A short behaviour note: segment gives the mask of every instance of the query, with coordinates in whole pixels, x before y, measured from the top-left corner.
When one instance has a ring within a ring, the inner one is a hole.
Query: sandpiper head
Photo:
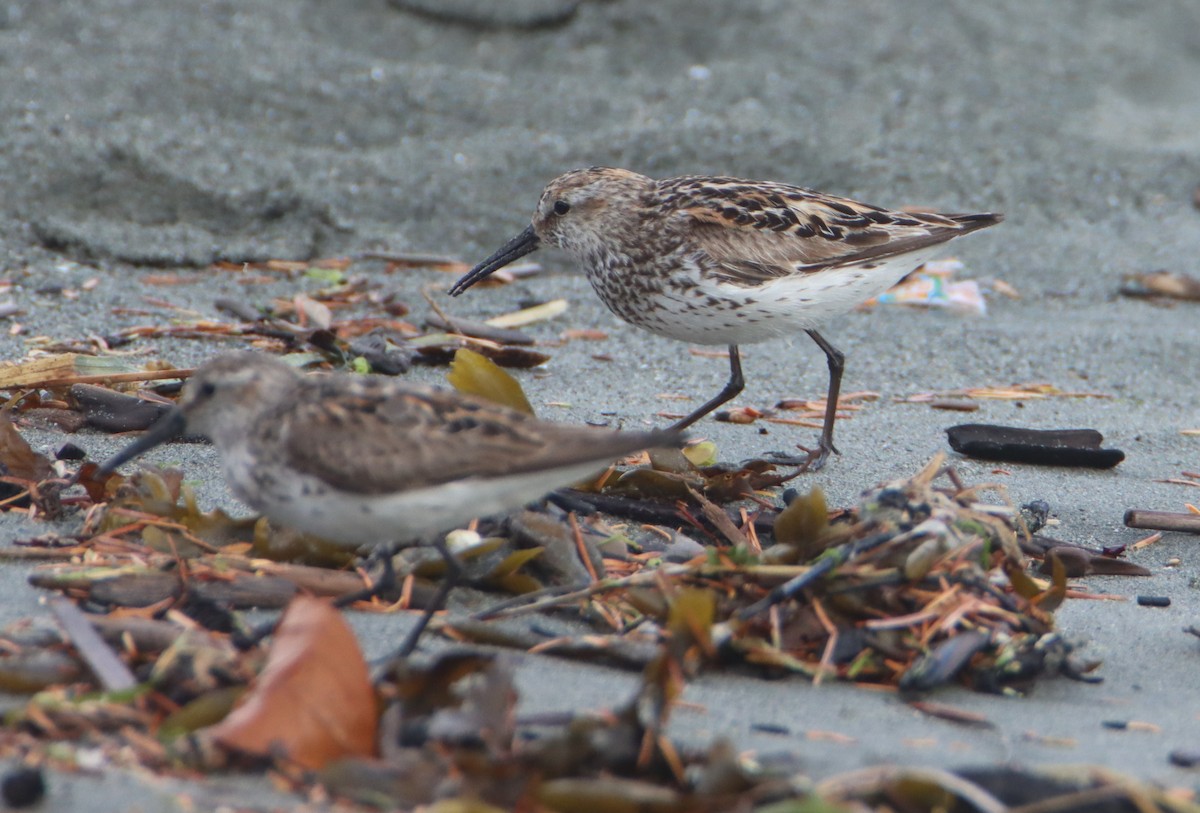
[[[551,181],[544,190],[532,220],[532,228],[541,242],[565,249],[575,254],[586,254],[604,234],[620,227],[622,222],[640,210],[642,200],[653,183],[651,179],[628,170],[605,167],[592,167],[568,172]]]
[[[592,167],[569,171],[552,180],[544,189],[530,226],[456,282],[448,293],[456,296],[497,270],[536,250],[543,244],[559,247],[579,256],[602,250],[602,240],[614,232],[626,230],[636,223],[643,208],[642,201],[655,183],[650,178],[628,170],[606,167]]]
[[[219,446],[245,435],[257,414],[279,402],[277,397],[263,397],[269,392],[285,389],[297,380],[297,373],[281,361],[265,354],[250,352],[237,352],[218,356],[198,368],[188,381],[178,403],[141,436],[100,466],[100,473],[107,473],[157,446],[186,434],[207,437]]]
[[[297,372],[279,359],[266,354],[251,352],[237,352],[218,356],[198,368],[186,385],[177,406],[185,416],[189,433],[208,437],[219,444],[222,437],[243,432],[248,424],[264,409],[277,402],[276,393],[289,387],[298,380]]]

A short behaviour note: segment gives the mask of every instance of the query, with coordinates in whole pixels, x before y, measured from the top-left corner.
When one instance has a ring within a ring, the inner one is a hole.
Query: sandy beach
[[[822,332],[847,354],[845,389],[881,395],[837,429],[841,455],[798,485],[821,484],[833,505],[850,505],[866,487],[913,473],[946,445],[944,427],[967,420],[1039,428],[1095,427],[1128,458],[1112,471],[959,462],[964,481],[1003,483],[1014,503],[1047,500],[1058,539],[1098,546],[1131,543],[1147,534],[1122,527],[1126,508],[1182,511],[1198,491],[1162,481],[1200,467],[1200,414],[1200,304],[1152,302],[1118,295],[1123,275],[1162,270],[1200,275],[1200,211],[1192,200],[1200,179],[1200,4],[1181,2],[856,2],[758,0],[732,5],[681,0],[504,0],[153,3],[13,0],[0,5],[0,272],[21,312],[1,322],[0,359],[24,358],[35,336],[67,341],[153,321],[146,298],[213,317],[218,296],[262,302],[317,283],[292,279],[250,289],[210,263],[398,252],[446,255],[474,264],[526,226],[544,182],[573,166],[618,165],[657,177],[706,173],[785,181],[885,206],[1004,212],[1005,223],[954,244],[964,278],[1003,280],[1019,297],[990,296],[986,316],[889,307],[851,313]],[[798,753],[813,777],[872,764],[1099,764],[1168,785],[1200,789],[1196,774],[1169,764],[1172,749],[1200,749],[1200,642],[1181,630],[1200,621],[1200,564],[1195,536],[1172,534],[1132,556],[1152,577],[1086,577],[1077,586],[1124,601],[1071,601],[1057,614],[1062,632],[1103,662],[1099,686],[1047,679],[1027,698],[985,696],[950,687],[935,698],[987,716],[992,729],[968,729],[919,715],[891,694],[710,671],[690,684],[672,731],[693,745],[723,735],[745,750]],[[727,364],[627,326],[606,311],[563,254],[539,251],[545,274],[438,303],[458,317],[495,316],[534,299],[567,298],[567,315],[529,329],[544,341],[571,327],[604,330],[608,339],[553,348],[550,364],[519,376],[539,414],[558,420],[662,425],[663,392],[706,398],[726,381]],[[192,788],[111,771],[100,778],[54,775],[45,809],[178,810],[178,792],[196,793],[198,809],[216,808],[220,794],[266,808],[288,800],[238,779]],[[528,655],[517,670],[523,712],[609,707],[631,692],[637,675]],[[736,404],[764,408],[786,396],[823,397],[827,367],[819,350],[803,335],[745,348],[747,388]],[[917,393],[1033,382],[1100,397],[987,401],[968,418],[899,400]],[[815,441],[816,429],[706,422],[695,427],[731,461]],[[231,503],[210,448],[194,445],[160,448],[151,459],[181,464],[208,505]],[[385,275],[418,322],[454,276],[423,269]],[[22,566],[1,573],[0,621],[44,612]],[[136,351],[187,367],[236,342],[138,341]],[[385,654],[404,633],[406,618],[352,615],[369,656]],[[123,439],[29,429],[33,447],[50,452],[69,439],[101,458]],[[47,532],[46,524],[0,515],[0,543]],[[1169,608],[1138,607],[1135,594],[1170,596]],[[1157,731],[1106,729],[1111,720],[1151,722]],[[412,375],[440,381],[445,370],[419,367]],[[760,722],[783,723],[789,734],[762,733]]]

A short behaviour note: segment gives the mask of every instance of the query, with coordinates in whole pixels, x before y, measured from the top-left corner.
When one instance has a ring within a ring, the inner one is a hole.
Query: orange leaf
[[[53,474],[53,468],[48,458],[35,452],[16,430],[7,414],[0,413],[0,463],[4,468],[4,473],[15,478],[36,482],[45,479]]]
[[[302,595],[291,602],[279,625],[264,670],[244,700],[222,722],[206,730],[206,734],[223,747],[258,756],[270,756],[282,752],[305,768],[318,769],[338,758],[350,756],[372,756],[375,752],[378,714],[375,694],[371,686],[366,665],[351,628],[328,601]]]

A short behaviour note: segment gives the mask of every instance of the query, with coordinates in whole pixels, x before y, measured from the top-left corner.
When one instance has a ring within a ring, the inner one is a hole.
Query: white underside
[[[744,287],[703,279],[697,288],[683,294],[666,292],[656,297],[663,309],[655,314],[657,324],[641,326],[660,335],[687,342],[702,344],[750,344],[818,327],[830,319],[885,291],[938,252],[941,246],[935,246],[901,257],[880,260],[877,267],[869,269],[847,267],[785,277],[754,287]],[[727,304],[699,307],[710,296]]]
[[[451,530],[475,518],[505,513],[543,496],[554,489],[576,482],[602,469],[603,465],[593,461],[553,469],[489,479],[474,478],[391,494],[355,494],[332,488],[311,478],[295,475],[285,478],[286,493],[263,494],[261,489],[238,477],[236,454],[229,454],[226,460],[226,475],[231,486],[241,499],[276,523],[312,534],[332,542],[356,549],[391,543],[427,540],[433,535]]]

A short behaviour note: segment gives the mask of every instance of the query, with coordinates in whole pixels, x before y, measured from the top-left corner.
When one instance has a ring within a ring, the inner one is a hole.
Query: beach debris
[[[457,391],[477,396],[532,416],[534,411],[518,382],[498,365],[485,356],[467,348],[458,348],[446,379]]]
[[[1112,398],[1110,394],[1100,393],[1069,391],[1046,382],[1035,382],[1001,387],[991,386],[970,387],[952,390],[922,392],[894,399],[901,403],[941,404],[940,408],[946,409],[950,403],[959,401],[996,400],[1016,401],[1035,400],[1054,398]]]
[[[433,312],[425,319],[425,326],[440,331],[445,331],[508,345],[525,346],[534,344],[534,337],[514,329],[496,327],[487,323],[456,317],[442,316]]]
[[[66,637],[86,664],[104,691],[111,692],[127,691],[137,685],[137,681],[125,663],[121,661],[74,603],[62,597],[52,597],[49,602],[51,610],[63,630]]]
[[[1043,559],[1039,569],[1043,574],[1052,574],[1056,557],[1064,568],[1068,578],[1076,578],[1091,575],[1151,576],[1152,572],[1144,567],[1119,558],[1104,551],[1095,551],[1079,546],[1054,541],[1040,553]]]
[[[1181,485],[1200,488],[1200,472],[1188,471],[1181,471],[1181,477],[1177,478],[1163,478],[1155,479],[1154,482]]]
[[[118,392],[108,388],[91,384],[74,384],[67,391],[67,401],[71,408],[83,416],[86,426],[102,431],[115,433],[145,430],[169,410],[170,404],[165,400],[151,400]]]
[[[301,595],[289,603],[273,635],[263,670],[237,705],[218,724],[203,730],[203,738],[229,751],[254,757],[279,759],[315,771],[338,759],[373,756],[377,750],[378,705],[358,643],[344,617],[327,601]]]
[[[556,318],[566,312],[569,307],[568,301],[560,298],[529,306],[517,311],[492,317],[486,320],[486,324],[492,328],[507,329],[512,329]]]
[[[1136,600],[1138,606],[1161,608],[1169,607],[1171,604],[1171,599],[1165,596],[1137,595]]]
[[[1171,512],[1137,509],[1128,509],[1124,516],[1124,524],[1130,528],[1200,534],[1200,514],[1193,512]]]
[[[981,459],[1034,464],[1094,468],[1112,468],[1126,457],[1120,450],[1100,448],[1104,438],[1101,433],[1091,429],[1039,430],[983,424],[961,424],[946,429],[950,445],[956,451],[967,456]]]
[[[926,262],[887,291],[859,306],[862,310],[877,305],[900,305],[943,308],[966,314],[985,315],[987,311],[985,293],[996,291],[1015,298],[1017,294],[1011,286],[996,281],[984,282],[972,279],[952,279],[966,268],[965,264],[953,257],[940,260]]]
[[[116,357],[91,356],[78,353],[63,353],[34,359],[14,364],[0,365],[0,391],[27,388],[40,388],[73,383],[85,378],[91,380],[98,378],[108,381],[150,380],[145,378],[128,379],[126,375],[137,372],[127,359]]]
[[[1121,294],[1130,297],[1200,301],[1200,278],[1176,272],[1160,270],[1154,272],[1134,274],[1126,276],[1119,290]]]
[[[5,773],[0,783],[0,795],[3,799],[6,806],[12,809],[20,809],[34,806],[43,799],[46,789],[46,785],[42,769],[36,766],[20,766]]]
[[[701,467],[681,453],[654,453],[649,470],[664,483],[569,493],[564,502],[619,499],[621,508],[652,507],[660,524],[649,527],[604,515],[523,511],[513,523],[532,548],[512,551],[488,530],[461,532],[465,564],[492,573],[491,586],[520,592],[484,619],[438,618],[433,624],[456,637],[642,670],[638,690],[616,709],[522,722],[509,659],[460,647],[424,659],[392,660],[372,683],[352,634],[326,600],[294,596],[298,589],[331,595],[363,589],[360,575],[257,558],[250,540],[277,534],[197,511],[179,473],[108,477],[77,542],[90,550],[85,562],[40,569],[38,583],[98,606],[114,606],[115,583],[157,572],[164,582],[142,611],[78,616],[143,683],[130,691],[96,695],[81,691],[95,680],[77,662],[60,631],[8,633],[0,657],[0,680],[8,661],[55,653],[27,685],[40,693],[10,714],[36,751],[79,736],[150,770],[170,770],[183,755],[192,769],[263,768],[296,789],[396,808],[470,797],[498,809],[593,809],[716,810],[770,801],[815,804],[797,766],[782,771],[743,758],[721,741],[685,750],[668,738],[666,725],[689,676],[737,662],[774,676],[791,673],[893,687],[917,696],[957,681],[982,691],[1020,693],[1048,674],[1095,679],[1054,627],[1052,612],[1067,596],[1065,568],[1056,554],[1046,583],[1026,574],[1022,522],[1043,523],[1049,506],[1031,505],[1024,513],[962,484],[939,456],[914,475],[870,488],[852,509],[830,509],[820,491],[791,492],[780,509],[757,492],[790,476],[762,460]],[[964,797],[991,792],[954,775],[898,773],[865,779],[848,774],[828,788],[833,798],[872,804],[884,787],[893,804],[911,783]],[[289,607],[275,635],[264,642],[241,636],[236,612],[252,582],[286,581],[293,589],[264,591]],[[588,633],[526,631],[511,622],[534,611],[553,630],[557,612],[588,620]],[[965,725],[987,726],[987,719],[912,697],[925,712]],[[576,561],[555,578],[536,569],[551,551]],[[671,562],[663,557],[683,529],[693,536],[690,556]],[[669,481],[685,485],[665,500],[644,496]],[[435,576],[414,565],[407,592]],[[376,598],[359,606],[383,612],[390,598]],[[808,731],[809,738],[846,738],[835,732]],[[616,488],[623,474],[600,479]]]

